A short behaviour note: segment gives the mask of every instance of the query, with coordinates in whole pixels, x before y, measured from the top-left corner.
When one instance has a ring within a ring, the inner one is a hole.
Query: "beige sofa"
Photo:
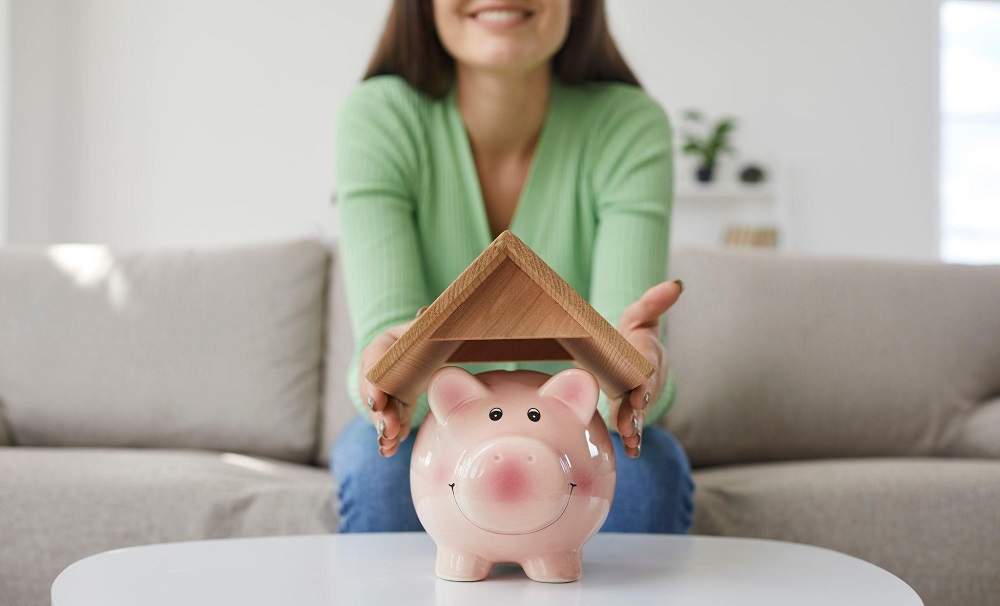
[[[695,533],[770,538],[829,547],[877,564],[908,582],[928,605],[1000,605],[1000,266],[981,267],[893,261],[871,261],[689,251],[675,254],[670,273],[685,280],[688,289],[668,316],[669,347],[678,382],[678,399],[667,423],[685,446],[696,470]]]
[[[333,248],[317,242],[299,241],[220,249],[133,252],[74,246],[0,251],[0,604],[42,606],[54,577],[70,563],[99,551],[146,543],[254,535],[334,532],[336,525],[334,486],[324,465],[331,443],[353,413],[344,400],[344,374],[351,342]],[[764,254],[679,250],[673,255],[671,276],[683,278],[688,289],[668,318],[668,340],[680,391],[668,423],[685,445],[696,468],[696,532],[783,539],[831,547],[879,564],[909,582],[929,605],[984,605],[1000,602],[1000,297],[1000,268],[779,257]]]

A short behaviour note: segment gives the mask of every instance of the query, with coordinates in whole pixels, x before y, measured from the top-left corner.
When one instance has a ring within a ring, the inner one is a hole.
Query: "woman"
[[[407,328],[418,310],[431,303],[501,231],[509,228],[608,319],[656,368],[651,379],[619,401],[600,401],[599,410],[613,424],[619,475],[613,506],[602,530],[685,533],[690,525],[692,484],[687,459],[677,441],[656,424],[673,401],[673,380],[659,336],[659,317],[677,300],[683,287],[679,282],[662,282],[668,250],[672,176],[671,131],[665,112],[642,90],[610,38],[601,0],[395,0],[379,45],[362,85],[346,100],[337,123],[337,178],[343,262],[350,311],[358,346],[348,376],[353,401],[366,417],[348,425],[331,454],[331,470],[338,483],[342,532],[422,529],[411,502],[408,469],[416,429],[428,409],[424,395],[418,403],[401,403],[366,381],[365,373]],[[462,365],[469,371],[526,368],[553,374],[571,365],[564,363]]]

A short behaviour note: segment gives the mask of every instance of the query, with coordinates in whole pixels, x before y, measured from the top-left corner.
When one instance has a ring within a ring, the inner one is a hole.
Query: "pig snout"
[[[508,438],[496,440],[475,454],[467,463],[466,472],[459,475],[451,486],[457,506],[469,521],[484,530],[501,534],[524,534],[540,530],[556,522],[566,509],[574,488],[557,452],[540,441],[524,438]]]

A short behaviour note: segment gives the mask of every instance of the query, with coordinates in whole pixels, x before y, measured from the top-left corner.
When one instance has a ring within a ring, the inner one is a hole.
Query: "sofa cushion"
[[[756,461],[854,456],[931,456],[1000,457],[1000,331],[1000,266],[966,266],[927,262],[838,259],[761,253],[678,249],[672,257],[672,275],[685,280],[685,293],[667,315],[668,348],[677,383],[676,403],[666,422],[686,448],[694,466]]]
[[[351,403],[347,387],[347,374],[354,349],[354,339],[348,311],[341,262],[336,242],[328,242],[331,257],[328,280],[324,382],[321,433],[315,460],[324,465],[329,465],[329,455],[333,445],[340,432],[359,413]]]
[[[1000,461],[931,459],[862,459],[854,460],[764,464],[696,470],[694,533],[776,539],[821,546],[847,553],[885,568],[911,585],[928,606],[950,604],[984,606],[996,604],[1000,576]]]
[[[20,448],[0,448],[0,602],[11,606],[48,605],[50,585],[64,568],[79,559],[110,549],[152,543],[249,536],[326,533],[336,530],[334,489],[327,470],[235,454],[187,451]]]
[[[201,448],[260,455],[295,461],[311,460],[318,433],[327,250],[315,241],[294,242],[188,251],[123,252],[99,246],[56,246],[47,250],[3,249],[0,255],[0,411],[13,444],[27,446],[59,446]]]

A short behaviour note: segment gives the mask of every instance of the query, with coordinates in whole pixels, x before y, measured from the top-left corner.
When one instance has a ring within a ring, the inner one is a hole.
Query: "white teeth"
[[[520,19],[527,16],[527,13],[522,11],[506,10],[491,10],[487,11],[483,11],[476,14],[476,18],[483,21],[494,22],[508,22]]]

